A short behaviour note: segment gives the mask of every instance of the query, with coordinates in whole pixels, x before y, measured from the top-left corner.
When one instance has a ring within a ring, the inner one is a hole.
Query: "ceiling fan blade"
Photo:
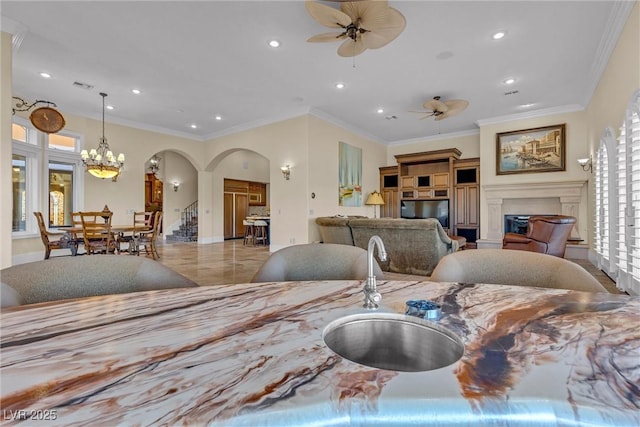
[[[343,33],[334,32],[332,33],[324,33],[313,36],[308,39],[307,38],[307,42],[333,42],[344,39],[347,36]]]
[[[450,117],[450,115],[456,114],[466,109],[469,104],[468,100],[456,99],[454,100],[448,100],[443,102],[449,107],[448,112]]]
[[[338,28],[345,27],[352,23],[351,17],[345,13],[337,9],[311,1],[305,1],[305,7],[312,18],[322,25],[333,28]]]
[[[410,110],[408,112],[421,114],[425,115],[419,119],[422,120],[424,120],[425,119],[433,116],[435,112],[431,111],[418,111]]]
[[[384,15],[389,8],[386,0],[382,1],[371,1],[345,2],[341,3],[340,9],[351,18],[352,22],[358,23],[360,27],[367,29],[375,22],[380,19],[384,19]]]
[[[436,111],[445,113],[444,112],[448,111],[449,107],[443,102],[435,98],[431,100],[424,103],[423,106],[425,109],[430,110],[436,112]]]
[[[347,38],[340,46],[337,52],[339,56],[346,57],[351,57],[356,56],[360,54],[366,50],[366,46],[360,41],[356,42],[349,38]]]
[[[389,43],[399,36],[402,33],[406,26],[406,21],[403,15],[395,9],[387,7],[381,19],[369,19],[369,26],[362,25],[362,27],[370,31],[363,34],[362,35],[366,42],[368,48],[375,49],[382,47]]]

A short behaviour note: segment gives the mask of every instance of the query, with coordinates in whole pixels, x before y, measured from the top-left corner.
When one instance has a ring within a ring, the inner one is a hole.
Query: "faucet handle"
[[[364,308],[371,309],[377,309],[382,298],[381,294],[377,292],[367,292],[365,289],[365,295]]]

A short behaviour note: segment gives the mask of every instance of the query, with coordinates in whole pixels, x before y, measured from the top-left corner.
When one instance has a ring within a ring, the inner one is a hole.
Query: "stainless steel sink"
[[[428,371],[448,366],[461,358],[464,350],[463,342],[454,333],[439,325],[422,319],[395,313],[374,312],[349,315],[338,319],[328,324],[323,332],[323,338],[328,347],[342,357],[360,364],[381,369],[409,372]]]

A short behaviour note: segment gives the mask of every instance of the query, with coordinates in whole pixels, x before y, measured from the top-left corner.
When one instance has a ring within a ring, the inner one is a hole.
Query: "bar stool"
[[[243,220],[243,224],[245,228],[244,238],[243,243],[243,245],[246,245],[248,241],[252,241],[250,242],[255,245],[254,225],[254,221],[247,220]]]
[[[254,223],[254,245],[262,244],[266,246],[268,243],[268,223],[263,220],[255,220]]]

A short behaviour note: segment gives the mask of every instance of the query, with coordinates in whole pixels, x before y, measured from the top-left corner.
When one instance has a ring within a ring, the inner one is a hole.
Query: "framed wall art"
[[[357,147],[352,146],[343,142],[339,142],[339,206],[345,206],[358,207],[362,205],[362,149]]]
[[[527,173],[546,172],[565,171],[566,133],[564,124],[550,126],[500,133],[496,133],[496,175]]]

